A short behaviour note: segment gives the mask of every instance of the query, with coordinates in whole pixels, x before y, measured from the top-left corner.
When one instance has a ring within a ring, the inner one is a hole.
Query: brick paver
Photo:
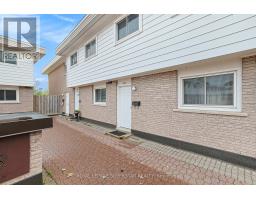
[[[83,131],[72,128],[68,122],[63,123],[58,120],[54,120],[54,128],[44,131],[43,138],[43,165],[52,176],[57,184],[185,184],[185,182],[172,177],[164,173],[142,164],[130,158],[125,154],[114,148],[113,145],[119,145],[120,147],[128,150],[134,148],[135,144],[123,142],[105,135],[85,126]],[[99,140],[100,138],[109,143],[109,145],[103,143]],[[98,134],[99,138],[91,137]]]
[[[177,149],[133,136],[125,140],[119,140],[103,134],[105,129],[86,125],[79,122],[72,122],[58,117],[54,121],[54,128],[45,131],[43,138],[44,148],[43,160],[45,168],[52,173],[56,182],[62,184],[256,184],[256,171],[248,169],[215,159],[190,152]],[[62,171],[63,168],[67,170]]]

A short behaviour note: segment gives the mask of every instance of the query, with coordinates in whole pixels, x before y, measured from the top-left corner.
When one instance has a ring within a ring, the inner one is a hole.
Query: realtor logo
[[[4,40],[4,49],[8,50],[9,49],[17,49],[27,51],[31,51],[35,52],[37,48],[37,21],[37,17],[4,17],[3,20],[3,34],[5,39]]]

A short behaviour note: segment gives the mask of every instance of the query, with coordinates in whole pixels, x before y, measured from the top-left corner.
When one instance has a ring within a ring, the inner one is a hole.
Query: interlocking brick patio
[[[133,136],[128,139],[120,140],[104,134],[105,129],[97,126],[89,126],[79,122],[69,121],[63,118],[57,117],[54,120],[54,128],[45,130],[43,136],[43,162],[44,166],[52,175],[57,184],[63,184],[256,184],[256,171],[245,168],[215,159],[189,152],[177,149]]]

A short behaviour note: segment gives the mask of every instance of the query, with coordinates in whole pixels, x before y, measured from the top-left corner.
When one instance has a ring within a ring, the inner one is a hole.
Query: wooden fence
[[[51,96],[34,96],[33,99],[34,102],[33,103],[34,106],[33,111],[41,114],[50,115],[61,114],[62,110],[61,102],[62,98],[61,96],[53,95]]]

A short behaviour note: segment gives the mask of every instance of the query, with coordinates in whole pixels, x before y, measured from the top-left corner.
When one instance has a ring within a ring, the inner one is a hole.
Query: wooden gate
[[[61,114],[62,112],[62,105],[61,107],[62,96],[54,95],[50,95],[52,96],[34,96],[33,101],[33,111],[38,113],[48,115],[52,115]]]

